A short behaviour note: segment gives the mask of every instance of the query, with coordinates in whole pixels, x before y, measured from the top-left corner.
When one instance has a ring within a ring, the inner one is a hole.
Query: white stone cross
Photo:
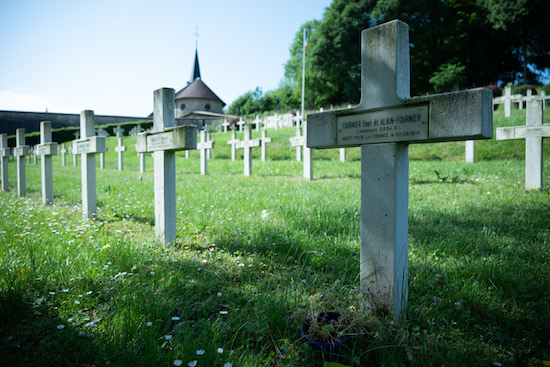
[[[266,129],[263,129],[261,133],[261,138],[259,139],[261,144],[261,161],[265,161],[266,159],[266,144],[272,142],[272,138],[266,136]]]
[[[521,104],[522,106],[522,95],[520,94],[511,95],[511,88],[510,86],[506,86],[504,96],[494,98],[493,103],[496,104],[504,104],[505,116],[506,117],[510,117],[511,113],[511,104],[512,102]]]
[[[114,132],[116,137],[119,138],[123,137],[124,130],[120,125],[116,125],[118,126],[112,131]]]
[[[67,150],[65,146],[65,143],[62,143],[60,151],[61,155],[62,166],[66,166],[66,156]]]
[[[261,124],[263,120],[259,118],[259,115],[256,115],[256,119],[252,122],[254,122],[256,127],[256,131],[259,131],[260,129],[260,124]]]
[[[465,159],[466,163],[473,163],[475,159],[475,141],[473,140],[466,140],[465,143]]]
[[[0,162],[1,166],[0,167],[1,171],[0,178],[2,182],[2,187],[1,185],[3,191],[9,191],[8,174],[8,160],[10,156],[10,150],[8,146],[7,139],[7,134],[0,134]]]
[[[37,162],[38,150],[36,145],[32,147],[31,150],[33,157],[33,164],[36,164]]]
[[[37,147],[37,151],[41,158],[42,195],[43,204],[50,205],[53,203],[53,183],[52,160],[52,155],[57,155],[58,145],[56,142],[52,142],[52,134],[51,127],[52,123],[49,121],[42,121],[40,124],[40,143]]]
[[[301,135],[301,129],[298,127],[296,131],[296,136],[294,137],[289,138],[289,139],[291,146],[296,148],[296,158],[297,162],[302,160],[301,148],[306,145],[306,137]]]
[[[240,117],[238,122],[237,123],[238,127],[239,125],[239,131],[243,131],[244,126],[246,125],[246,121],[243,120],[242,117]]]
[[[227,133],[228,128],[230,125],[230,123],[226,120],[228,119],[224,119],[224,122],[222,124],[224,134],[226,131]]]
[[[212,146],[206,148],[206,159],[209,160],[211,159],[212,150],[214,146],[213,140],[211,140],[211,137],[209,132],[206,132],[206,138],[205,142],[208,143],[212,142]]]
[[[122,137],[120,137],[118,131],[117,133],[118,140],[118,144],[115,148],[115,152],[119,153],[118,154],[118,170],[121,171],[123,170],[123,152],[127,150],[126,146],[123,145],[123,141]]]
[[[16,129],[16,147],[14,153],[16,158],[17,170],[17,186],[18,196],[22,197],[26,195],[26,175],[25,156],[28,156],[30,153],[30,147],[27,145],[25,145],[25,129],[21,128]]]
[[[279,128],[279,123],[280,121],[278,113],[275,113],[275,118],[274,116],[275,124],[275,130],[278,130]]]
[[[210,140],[208,140],[206,131],[201,129],[200,134],[200,141],[201,142],[197,143],[197,147],[200,151],[200,171],[201,175],[206,175],[207,173],[207,150],[212,149],[214,146],[214,141]]]
[[[240,139],[236,144],[237,149],[244,148],[244,176],[250,176],[252,172],[252,153],[251,148],[260,146],[260,139],[251,139],[251,126],[245,126],[244,135],[244,140],[240,141]]]
[[[75,151],[74,148],[74,140],[70,148],[71,153],[73,156],[73,166],[76,167],[78,166],[78,155]],[[80,137],[80,131],[78,130],[79,131],[75,131],[74,136],[75,140],[78,140]]]
[[[299,129],[300,128],[302,119],[299,110],[294,117],[292,119],[295,123],[297,129],[297,133]]]
[[[543,124],[543,100],[539,99],[534,99],[527,102],[526,115],[526,126],[496,128],[496,140],[502,140],[525,139],[525,189],[542,189],[543,181],[543,138],[550,137],[550,124]]]
[[[290,138],[290,142],[292,147],[297,147],[297,159],[299,162],[301,155],[298,150],[301,146],[303,149],[303,177],[307,180],[312,180],[313,176],[313,162],[312,157],[311,148],[306,145],[308,132],[307,127],[307,120],[303,121],[305,135]]]
[[[83,216],[87,218],[95,216],[97,211],[96,172],[96,160],[95,155],[106,151],[105,137],[95,135],[95,119],[94,112],[90,110],[83,110],[80,115],[80,139],[73,141],[73,154],[81,154],[81,178],[82,204]]]
[[[162,88],[154,91],[154,118],[152,132],[145,132],[137,135],[137,151],[143,153],[153,153],[154,167],[155,235],[166,244],[175,243],[177,234],[176,227],[176,151],[181,150],[197,149],[197,137],[196,126],[188,125],[176,127],[175,120],[175,90],[170,88]]]
[[[235,161],[236,157],[236,144],[241,140],[236,139],[236,134],[233,130],[231,133],[231,139],[227,141],[228,142],[226,143],[231,145],[231,160],[234,161]]]
[[[99,167],[101,170],[105,169],[105,154],[108,150],[107,146],[106,148],[105,146],[105,152],[100,152],[99,155],[100,162],[99,163]]]
[[[362,31],[361,102],[356,108],[308,115],[307,145],[312,148],[332,148],[361,146],[361,237],[360,282],[361,290],[366,294],[368,307],[372,309],[386,310],[399,320],[404,316],[408,295],[408,168],[408,144],[488,138],[492,138],[492,92],[482,88],[415,98],[410,98],[409,86],[410,72],[408,25],[397,20]]]

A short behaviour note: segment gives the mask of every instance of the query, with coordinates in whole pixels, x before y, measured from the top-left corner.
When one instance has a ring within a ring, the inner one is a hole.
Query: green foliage
[[[428,81],[433,85],[436,92],[456,91],[464,88],[466,82],[466,78],[465,67],[459,62],[455,63],[447,63],[439,67],[439,71],[434,73],[434,75]]]
[[[537,95],[537,87],[533,85],[523,84],[525,85],[519,85],[512,88],[512,94],[521,94],[524,96],[526,96],[527,91],[530,90],[531,90],[533,95]]]

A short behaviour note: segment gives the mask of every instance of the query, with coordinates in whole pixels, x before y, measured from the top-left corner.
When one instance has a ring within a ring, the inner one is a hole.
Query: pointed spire
[[[191,75],[190,83],[194,81],[194,80],[198,78],[200,79],[201,78],[199,65],[198,56],[198,50],[196,47],[195,59],[194,64]]]

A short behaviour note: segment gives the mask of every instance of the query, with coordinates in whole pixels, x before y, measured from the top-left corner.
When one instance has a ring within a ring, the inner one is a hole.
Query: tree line
[[[550,3],[546,0],[334,0],[326,10],[321,20],[311,20],[301,26],[290,46],[290,56],[285,65],[284,77],[278,89],[264,93],[259,89],[245,93],[229,106],[229,114],[248,115],[269,111],[299,109],[301,97],[303,30],[307,30],[306,72],[306,108],[334,105],[357,104],[360,98],[360,50],[361,30],[395,19],[400,19],[409,25],[411,65],[411,95],[458,90],[466,88],[512,84],[539,84],[550,77],[550,39],[545,22],[550,12]]]

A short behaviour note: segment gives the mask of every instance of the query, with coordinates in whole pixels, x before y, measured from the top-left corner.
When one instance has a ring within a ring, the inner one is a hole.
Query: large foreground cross
[[[397,20],[366,30],[362,32],[361,102],[356,108],[308,115],[307,134],[307,147],[320,149],[361,146],[361,270],[360,279],[362,291],[368,293],[368,305],[370,309],[380,309],[393,313],[395,318],[401,319],[405,312],[408,294],[407,266],[408,258],[408,145],[412,143],[424,143],[492,138],[492,92],[483,88],[414,98],[409,98],[410,68],[408,25]]]
[[[166,244],[174,243],[177,235],[176,222],[176,151],[196,149],[197,145],[197,139],[196,126],[189,125],[176,127],[174,114],[175,104],[175,90],[170,88],[162,88],[154,91],[154,116],[152,132],[146,132],[138,134],[136,148],[138,153],[153,153],[154,167],[154,193],[155,235]]]

